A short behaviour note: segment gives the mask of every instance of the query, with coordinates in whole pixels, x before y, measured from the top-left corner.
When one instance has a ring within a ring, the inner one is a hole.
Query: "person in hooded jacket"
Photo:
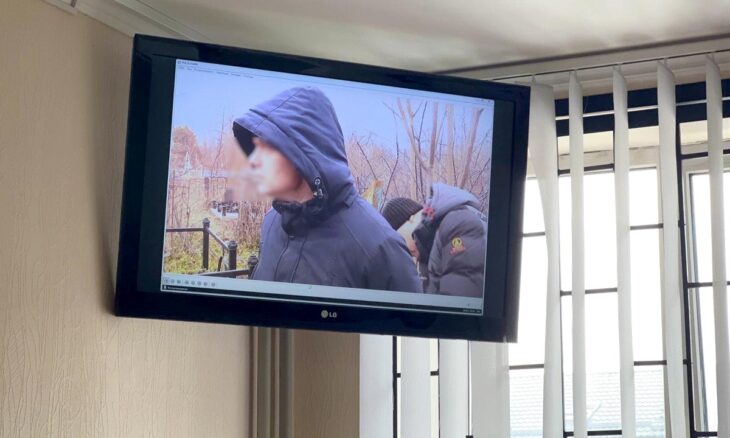
[[[478,208],[479,204],[475,196],[459,188],[441,183],[434,183],[431,189],[431,198],[422,206],[409,198],[395,198],[387,202],[383,209],[382,213],[391,226],[405,238],[412,255],[417,259],[424,282],[424,292],[429,293],[475,297],[483,297],[486,254],[487,232],[487,218]]]
[[[357,193],[347,161],[343,134],[333,106],[322,91],[313,87],[297,87],[285,91],[255,106],[233,123],[233,133],[250,164],[254,182],[260,194],[273,198],[272,208],[265,215],[261,232],[259,261],[250,278],[258,280],[407,292],[423,292],[418,275],[402,238],[392,229],[378,212]]]

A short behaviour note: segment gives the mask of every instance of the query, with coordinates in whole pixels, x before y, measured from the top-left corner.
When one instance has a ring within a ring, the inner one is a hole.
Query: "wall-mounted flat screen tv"
[[[525,179],[529,94],[527,87],[137,35],[134,41],[115,308],[117,315],[239,324],[507,342],[516,339],[523,192]]]

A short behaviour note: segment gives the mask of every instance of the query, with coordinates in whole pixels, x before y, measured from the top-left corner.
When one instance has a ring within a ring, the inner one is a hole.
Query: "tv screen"
[[[137,35],[134,45],[116,303],[118,315],[260,325],[500,341],[515,340],[518,296],[523,187],[525,174],[528,91],[523,87]]]

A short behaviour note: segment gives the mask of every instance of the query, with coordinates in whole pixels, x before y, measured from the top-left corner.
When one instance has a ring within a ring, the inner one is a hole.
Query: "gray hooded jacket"
[[[414,232],[414,237],[420,254],[428,254],[427,258],[421,256],[419,262],[427,273],[425,292],[430,293],[476,297],[483,297],[487,234],[487,218],[478,209],[478,201],[473,195],[461,189],[441,183],[435,183],[432,187],[432,195],[423,210],[423,220]]]
[[[292,164],[311,187],[315,197],[306,204],[274,201],[273,208],[266,214],[262,227],[259,263],[252,275],[252,279],[318,285],[412,292],[423,292],[416,268],[402,238],[393,230],[379,213],[356,192],[347,160],[343,136],[334,108],[328,98],[318,88],[302,87],[290,89],[250,109],[248,113],[234,121],[233,132],[245,153],[250,154],[253,149],[252,137],[259,137],[278,149]]]

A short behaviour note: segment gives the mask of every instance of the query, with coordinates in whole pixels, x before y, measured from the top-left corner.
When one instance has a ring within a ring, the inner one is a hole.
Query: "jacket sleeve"
[[[378,248],[375,257],[372,258],[367,273],[368,277],[367,281],[368,287],[372,289],[422,293],[423,291],[421,280],[418,274],[414,260],[408,251],[404,241],[399,236],[386,239]]]
[[[467,210],[456,210],[446,215],[442,221],[436,233],[434,245],[429,258],[428,271],[429,278],[427,292],[432,293],[473,297],[483,297],[484,275],[486,252],[486,225],[480,220],[478,216]]]

